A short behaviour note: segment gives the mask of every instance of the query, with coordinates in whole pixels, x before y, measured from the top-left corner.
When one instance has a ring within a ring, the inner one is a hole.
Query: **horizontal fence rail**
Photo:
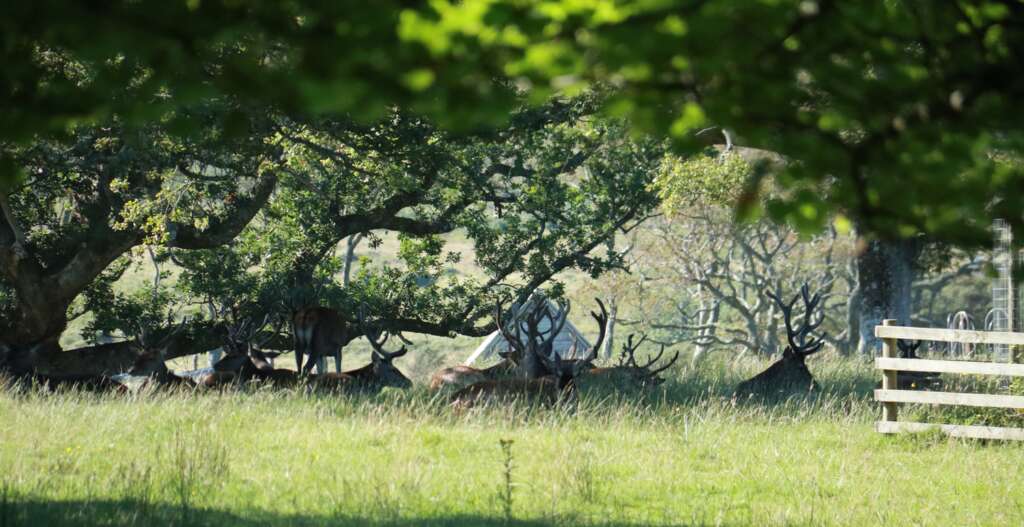
[[[897,358],[897,339],[982,344],[1024,345],[1024,333],[996,332],[904,327],[896,326],[894,320],[884,320],[883,325],[875,327],[875,335],[883,340],[882,357],[875,359],[875,367],[882,371],[882,387],[874,392],[875,400],[883,404],[883,417],[876,425],[876,430],[881,433],[892,434],[910,432],[938,431],[954,437],[1005,440],[1024,440],[1024,429],[1003,427],[905,422],[898,421],[898,405],[907,403],[949,405],[1024,410],[1024,396],[949,392],[908,390],[898,389],[897,376],[901,372],[941,373],[1024,377],[1024,364],[1009,364],[985,362]]]
[[[877,423],[876,430],[881,433],[892,434],[907,432],[916,433],[933,431],[938,430],[952,437],[980,439],[1009,440],[1024,440],[1024,429],[1016,428],[970,425],[958,425],[904,422],[891,422],[881,421]]]
[[[1024,364],[1013,364],[965,361],[891,358],[880,357],[875,360],[876,369],[936,373],[990,375],[1024,377]]]
[[[875,328],[875,336],[884,339],[922,340],[974,344],[991,344],[1024,345],[1024,333],[979,331],[973,330],[958,330],[938,328],[921,328],[883,325]]]
[[[903,403],[913,403],[982,407],[1024,409],[1024,396],[999,395],[949,392],[939,392],[904,390],[883,390],[875,390],[875,399],[880,402]]]

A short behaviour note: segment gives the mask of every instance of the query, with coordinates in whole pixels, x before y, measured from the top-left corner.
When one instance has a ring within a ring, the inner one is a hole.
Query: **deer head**
[[[665,365],[651,369],[663,357],[665,350],[665,344],[661,345],[659,353],[642,365],[636,361],[635,352],[648,338],[642,333],[640,338],[634,342],[635,334],[630,334],[623,344],[618,366],[632,373],[636,380],[643,384],[657,385],[665,381],[657,375],[669,368],[678,360],[680,355],[679,350]]]
[[[574,390],[574,381],[580,374],[589,369],[589,363],[582,361],[564,361],[556,349],[553,353],[553,358],[540,357],[545,367],[555,379],[557,388],[562,391],[570,390]]]
[[[553,314],[548,303],[543,297],[537,296],[532,298],[517,314],[513,308],[511,320],[504,317],[505,310],[500,301],[496,304],[494,319],[499,331],[509,345],[508,358],[517,364],[527,378],[538,378],[551,373],[545,366],[544,358],[550,359],[555,339],[561,332],[566,322],[570,306],[566,300],[559,300]],[[542,322],[548,320],[547,329],[542,329]]]
[[[131,369],[127,372],[132,375],[146,376],[161,375],[170,375],[165,363],[167,350],[173,340],[187,326],[188,318],[183,318],[180,322],[174,325],[157,340],[148,328],[139,327],[135,339],[139,354]]]
[[[398,350],[389,352],[383,348],[392,334],[373,327],[366,323],[364,311],[361,307],[359,314],[359,320],[362,331],[373,348],[371,355],[371,364],[373,371],[373,375],[379,385],[398,388],[411,388],[412,382],[400,370],[393,365],[393,360],[407,354],[407,349],[403,344]],[[401,341],[405,342],[400,334],[396,337]]]
[[[920,347],[922,341],[918,340],[914,341],[906,341],[901,339],[897,341],[900,357],[905,358],[914,359],[918,358],[917,351]]]
[[[282,320],[269,314],[261,318],[247,317],[240,316],[236,307],[229,310],[221,310],[222,326],[225,336],[225,356],[212,367],[218,372],[232,372],[249,376],[264,372],[274,371],[273,360],[280,354],[276,352],[265,352],[262,347],[280,332]],[[265,331],[268,325],[272,326],[269,331]]]

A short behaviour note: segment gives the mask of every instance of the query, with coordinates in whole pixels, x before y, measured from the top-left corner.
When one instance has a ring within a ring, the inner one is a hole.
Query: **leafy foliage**
[[[287,120],[274,139],[283,147],[282,172],[276,192],[257,220],[248,227],[234,244],[182,256],[184,285],[193,295],[218,299],[243,298],[268,310],[284,311],[315,303],[330,304],[352,320],[362,308],[382,318],[392,328],[442,335],[487,333],[491,328],[476,323],[489,314],[496,296],[512,294],[523,297],[565,268],[578,268],[595,276],[622,265],[622,254],[600,247],[618,231],[630,229],[645,218],[658,201],[650,187],[664,151],[656,142],[630,140],[623,124],[592,118],[596,106],[590,96],[558,101],[516,113],[507,126],[480,135],[452,135],[420,117],[399,110],[371,125],[336,119]],[[397,232],[397,261],[361,261],[347,286],[335,278],[345,264],[334,252],[341,242],[351,236],[366,236],[372,246],[381,242],[381,231]],[[477,274],[459,275],[452,268],[464,255],[447,248],[443,233],[464,232],[473,246]]]
[[[250,103],[321,114],[347,114],[366,123],[381,118],[396,104],[451,129],[466,131],[508,120],[518,90],[540,104],[556,93],[572,96],[597,85],[615,88],[605,110],[615,117],[627,116],[635,129],[673,137],[681,153],[700,149],[694,133],[711,124],[733,130],[738,142],[777,152],[793,160],[776,179],[790,191],[768,210],[773,217],[820,229],[837,210],[855,220],[861,230],[898,238],[922,231],[957,243],[987,241],[984,230],[996,216],[1022,227],[1021,167],[999,162],[1001,154],[1019,158],[1024,141],[1019,125],[1024,118],[1019,105],[1024,9],[1018,2],[963,0],[936,3],[839,0],[614,2],[532,2],[480,0],[413,5],[385,1],[369,12],[360,3],[299,0],[283,3],[168,2],[147,0],[87,6],[65,0],[49,0],[11,9],[3,21],[5,70],[0,87],[4,96],[2,140],[24,143],[39,133],[65,133],[67,124],[119,115],[132,122],[155,120],[173,108],[225,93]],[[175,119],[176,130],[199,130],[195,120],[183,115]],[[238,114],[221,115],[223,130],[233,131]],[[19,165],[5,156],[2,167],[8,181]],[[135,90],[130,98],[119,94],[128,84]]]
[[[705,204],[725,206],[733,204],[740,198],[742,191],[749,181],[754,172],[751,164],[739,156],[726,153],[721,154],[714,150],[686,158],[674,156],[667,159],[655,182],[660,197],[667,213],[674,214],[684,208],[701,203]]]

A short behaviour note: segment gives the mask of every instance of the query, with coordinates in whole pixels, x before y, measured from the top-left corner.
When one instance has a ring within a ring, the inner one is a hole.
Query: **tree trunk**
[[[355,259],[356,255],[355,253],[356,249],[363,238],[363,234],[361,233],[349,236],[347,240],[347,247],[343,270],[343,287],[347,288],[350,283],[352,265]]]
[[[847,299],[847,327],[843,344],[840,351],[843,355],[848,355],[854,350],[859,349],[861,330],[860,326],[861,314],[862,294],[859,279]]]
[[[711,308],[706,308],[703,300],[698,313],[697,322],[699,327],[698,336],[691,363],[692,366],[696,366],[708,353],[712,346],[716,332],[720,311],[720,302],[714,300]]]
[[[3,366],[15,374],[35,373],[55,378],[100,375],[111,375],[121,373],[129,369],[138,357],[139,350],[134,340],[102,344],[69,350],[62,350],[54,341],[34,346],[22,353],[11,355]],[[171,359],[201,353],[219,346],[222,342],[213,326],[202,325],[183,332],[170,340],[165,351],[165,359]]]
[[[878,240],[864,241],[863,248],[857,255],[858,289],[860,293],[859,328],[858,353],[875,355],[880,343],[874,336],[874,328],[884,319],[895,319],[899,325],[909,325],[911,320],[911,289],[915,275],[915,262],[919,252],[920,243],[915,239],[904,239],[896,241],[884,241]]]

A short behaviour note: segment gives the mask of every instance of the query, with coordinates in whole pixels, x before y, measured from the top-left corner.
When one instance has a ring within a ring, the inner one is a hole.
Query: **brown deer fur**
[[[821,350],[824,343],[823,337],[807,338],[822,323],[823,317],[815,318],[815,310],[821,299],[820,294],[810,295],[809,286],[805,284],[797,295],[787,304],[782,301],[780,296],[770,292],[766,293],[776,304],[781,312],[786,326],[788,344],[780,359],[756,376],[739,384],[734,395],[739,399],[784,395],[795,392],[817,391],[819,387],[805,363],[807,357]],[[804,306],[804,314],[799,326],[793,327],[792,310],[796,302],[802,298]]]

